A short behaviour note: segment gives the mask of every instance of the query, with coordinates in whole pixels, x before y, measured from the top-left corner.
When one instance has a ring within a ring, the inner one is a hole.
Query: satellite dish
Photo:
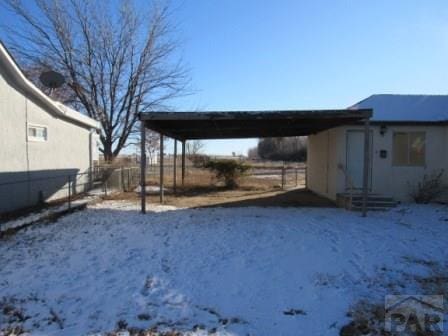
[[[46,71],[41,74],[39,78],[43,85],[44,85],[52,90],[60,87],[65,83],[65,79],[63,75],[55,71],[49,70],[51,71]]]

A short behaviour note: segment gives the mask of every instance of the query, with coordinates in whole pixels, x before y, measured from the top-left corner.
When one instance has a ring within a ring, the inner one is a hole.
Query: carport
[[[364,164],[363,177],[363,203],[362,212],[365,217],[367,209],[369,171],[369,133],[369,121],[373,113],[372,109],[344,110],[293,110],[271,111],[218,111],[196,112],[147,112],[138,114],[141,124],[141,212],[146,213],[146,194],[145,190],[146,180],[146,152],[145,148],[146,128],[159,133],[161,137],[160,164],[160,189],[161,201],[163,197],[163,136],[171,137],[174,141],[174,161],[177,156],[177,142],[180,141],[182,145],[182,183],[185,176],[185,143],[189,140],[203,140],[274,137],[305,136],[318,133],[325,130],[344,125],[364,124],[364,155],[363,160]]]

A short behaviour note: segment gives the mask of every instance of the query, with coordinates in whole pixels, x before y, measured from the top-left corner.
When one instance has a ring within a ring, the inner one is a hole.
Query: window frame
[[[392,166],[397,167],[426,167],[426,131],[394,131],[392,135]],[[412,163],[411,160],[412,149],[411,142],[411,135],[419,135],[423,136],[423,144],[424,148],[423,153],[423,163]],[[396,163],[396,154],[395,137],[400,134],[404,134],[407,138],[407,143],[406,154],[407,162],[403,164],[399,163]]]
[[[27,123],[26,131],[27,137],[27,141],[32,142],[47,142],[48,140],[48,127],[45,125],[38,124],[32,123]],[[41,137],[33,136],[30,135],[29,132],[31,128],[42,129],[46,130],[45,131],[45,137]]]

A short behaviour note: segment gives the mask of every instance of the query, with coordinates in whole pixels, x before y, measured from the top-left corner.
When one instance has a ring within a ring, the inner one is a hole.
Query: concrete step
[[[395,202],[393,198],[392,197],[382,196],[370,196],[366,199],[369,201],[376,202]],[[363,197],[361,196],[353,196],[352,199],[352,201],[363,201]],[[346,198],[349,199],[349,197]]]
[[[394,207],[379,207],[373,206],[375,207],[369,206],[367,207],[367,211],[387,211]],[[351,211],[362,211],[362,206],[352,206]]]
[[[367,205],[367,206],[380,207],[395,207],[397,204],[398,203],[392,200],[384,201],[374,201],[368,200]],[[353,206],[362,206],[363,203],[362,200],[353,200],[352,203]]]
[[[367,198],[367,210],[372,211],[387,210],[396,206],[398,203],[391,197],[383,195],[370,193]],[[363,204],[363,195],[359,193],[355,193],[351,195],[348,193],[341,193],[337,195],[337,203],[342,207],[356,211],[361,211]]]
[[[389,196],[377,194],[368,194],[368,199],[371,200],[377,200],[382,201],[393,200],[393,198]],[[363,199],[363,195],[358,193],[354,193],[356,194],[352,194],[352,199],[355,200],[361,200]],[[346,193],[341,193],[337,195],[339,196],[338,197],[350,198],[350,194]]]

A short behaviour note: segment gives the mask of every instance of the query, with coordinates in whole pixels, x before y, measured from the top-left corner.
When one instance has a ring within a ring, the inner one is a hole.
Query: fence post
[[[364,159],[363,176],[362,199],[362,216],[365,217],[367,216],[368,199],[369,189],[369,176],[370,170],[369,172],[370,160],[370,120],[368,117],[364,122]]]
[[[295,185],[297,188],[298,184],[298,168],[296,165],[295,170]]]
[[[186,144],[186,140],[183,140],[182,143],[182,155],[181,160],[182,164],[181,169],[182,183],[182,187],[184,187],[185,181],[185,158]]]
[[[160,203],[163,204],[164,202],[164,135],[160,134],[160,160],[159,165],[160,169],[159,176],[159,185],[160,189],[159,193]]]
[[[125,189],[124,176],[124,168],[122,165],[121,170],[121,177],[120,175],[121,188],[124,193]]]
[[[305,183],[305,189],[308,189],[308,168],[306,165],[304,168],[305,181],[304,185]]]
[[[285,168],[283,165],[282,169],[281,182],[281,186],[283,190],[285,187]]]
[[[177,190],[177,141],[178,140],[174,139],[174,146],[173,165],[173,190],[175,194]]]
[[[89,188],[87,189],[92,190],[93,188],[93,177],[94,179],[93,175],[94,173],[93,169],[94,169],[91,165],[89,169],[89,174],[88,178],[89,180]]]
[[[68,179],[68,208],[71,209],[71,177],[69,174]]]

